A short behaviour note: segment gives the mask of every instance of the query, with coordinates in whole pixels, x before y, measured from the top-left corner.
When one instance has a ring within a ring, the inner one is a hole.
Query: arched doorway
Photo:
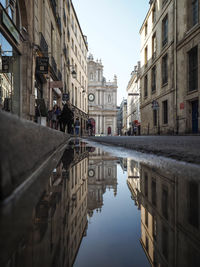
[[[108,127],[107,132],[108,135],[111,135],[111,127]]]

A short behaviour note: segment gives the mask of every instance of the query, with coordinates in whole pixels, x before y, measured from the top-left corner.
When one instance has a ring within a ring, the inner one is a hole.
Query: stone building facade
[[[32,54],[33,32],[33,8],[34,4],[33,1],[18,0],[12,1],[5,0],[0,2],[0,9],[2,16],[2,20],[0,24],[0,60],[2,63],[2,67],[0,71],[1,80],[0,101],[0,105],[4,110],[9,111],[22,117],[27,118],[29,117],[30,100],[30,92],[32,88]],[[9,85],[10,89],[6,89],[6,96],[5,93],[5,84]]]
[[[89,117],[93,125],[93,134],[97,134],[114,135],[117,133],[117,78],[115,74],[113,82],[106,82],[106,80],[103,76],[103,66],[100,60],[95,62],[91,53],[88,59],[88,87],[89,113]]]
[[[199,110],[200,104],[200,39],[200,0],[189,1],[185,0],[180,0],[175,2],[177,12],[175,17],[176,19],[176,34],[175,43],[177,48],[177,52],[175,55],[175,73],[178,73],[175,77],[176,91],[175,97],[177,109],[177,115],[176,113],[177,123],[177,132],[182,133],[200,133],[200,114]]]
[[[151,0],[150,7],[146,17],[140,30],[141,39],[141,108],[142,134],[169,134],[198,133],[200,128],[199,124],[199,67],[198,69],[199,61],[199,10],[200,6],[198,0],[193,1],[171,0]]]
[[[130,79],[126,90],[128,94],[127,99],[127,130],[132,136],[134,133],[134,127],[138,127],[135,129],[137,129],[136,133],[139,134],[140,132],[140,124],[141,120],[140,115],[140,71],[140,64],[139,62],[137,66],[135,66],[134,70],[131,74],[131,78]]]
[[[27,1],[23,0],[16,0],[12,1],[6,0],[1,2],[0,8],[4,18],[0,26],[1,41],[0,45],[1,51],[1,61],[5,60],[5,56],[9,56],[6,60],[10,61],[9,64],[3,64],[8,70],[1,70],[2,75],[1,79],[10,78],[11,89],[6,99],[6,108],[4,108],[4,91],[0,89],[0,105],[6,110],[16,114],[24,118],[46,125],[47,123],[47,111],[51,109],[56,104],[62,108],[66,100],[69,99],[71,108],[73,110],[75,117],[79,117],[81,124],[81,132],[83,133],[86,129],[86,122],[88,118],[87,75],[87,38],[83,34],[73,4],[71,0],[48,0],[46,1],[34,0]],[[9,75],[5,75],[8,71]]]

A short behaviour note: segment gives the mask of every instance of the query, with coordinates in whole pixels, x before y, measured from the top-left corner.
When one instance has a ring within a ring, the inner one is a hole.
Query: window
[[[152,81],[151,79],[152,85],[151,83],[152,87],[151,85],[152,89],[152,92],[155,92],[156,90],[156,67],[155,65],[152,69]]]
[[[77,88],[75,86],[75,106],[77,106]]]
[[[155,23],[156,19],[156,8],[154,4],[152,11],[152,23]]]
[[[156,205],[156,180],[154,179],[152,179],[152,203],[155,207]],[[157,118],[157,111],[155,110],[153,111],[156,111],[156,120]],[[157,124],[157,119],[156,122]]]
[[[166,15],[162,22],[162,46],[165,46],[167,44],[168,40],[168,15]]]
[[[162,252],[166,260],[168,260],[169,246],[169,235],[168,230],[167,228],[163,226],[162,229]]]
[[[145,178],[144,191],[146,192],[144,192],[146,197],[148,198],[148,176],[146,172],[145,174]]]
[[[168,55],[166,54],[162,59],[162,85],[165,85],[168,81]]]
[[[145,224],[148,228],[148,212],[146,208],[145,211]]]
[[[156,34],[154,34],[152,38],[152,59],[154,60],[156,57]]]
[[[75,54],[77,57],[77,46],[75,44]]]
[[[193,0],[192,3],[192,26],[196,25],[198,22],[198,0]]]
[[[148,95],[148,78],[147,74],[144,78],[144,97],[147,97]]]
[[[72,82],[72,103],[74,106],[74,84]]]
[[[144,56],[144,60],[145,68],[147,66],[148,56],[148,46],[145,47]]]
[[[163,123],[166,124],[168,123],[168,101],[167,100],[162,102],[163,110]]]
[[[93,73],[90,73],[90,79],[92,82],[93,78]]]
[[[168,189],[165,187],[163,187],[162,190],[162,213],[165,218],[168,219]]]
[[[197,90],[198,88],[198,47],[194,47],[194,48],[190,50],[188,54],[189,62],[189,91]]]
[[[99,68],[97,72],[98,72],[98,81],[100,81],[100,73],[101,75],[100,70]]]
[[[147,35],[148,31],[148,24],[146,22],[145,27],[145,37]]]
[[[152,233],[154,240],[156,240],[157,234],[157,224],[155,215],[153,215],[152,218]]]
[[[72,46],[72,50],[74,50],[74,41],[75,40],[71,39],[72,44],[71,48]]]

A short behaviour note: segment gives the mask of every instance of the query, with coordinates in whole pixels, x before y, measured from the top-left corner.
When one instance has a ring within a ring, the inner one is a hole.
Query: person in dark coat
[[[65,132],[65,128],[67,124],[67,130],[70,135],[72,132],[72,126],[74,118],[73,113],[69,107],[68,103],[66,103],[63,107],[63,109],[60,116],[60,121],[61,131]]]

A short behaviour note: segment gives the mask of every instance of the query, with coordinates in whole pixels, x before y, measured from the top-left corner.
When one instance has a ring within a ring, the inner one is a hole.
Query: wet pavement
[[[26,209],[26,198],[16,199],[14,205],[18,213],[9,213],[10,207],[8,202],[1,205],[0,222],[0,266],[13,267],[41,267],[48,266],[63,267],[74,266],[78,267],[109,266],[182,266],[187,267],[199,265],[200,257],[200,167],[196,165],[120,148],[106,146],[89,141],[82,141],[77,139],[71,141],[69,146],[62,155],[52,161],[39,178],[40,184],[36,188],[38,195],[30,188],[29,197],[36,196],[29,206],[29,213]],[[9,228],[10,234],[6,236],[5,235]]]

